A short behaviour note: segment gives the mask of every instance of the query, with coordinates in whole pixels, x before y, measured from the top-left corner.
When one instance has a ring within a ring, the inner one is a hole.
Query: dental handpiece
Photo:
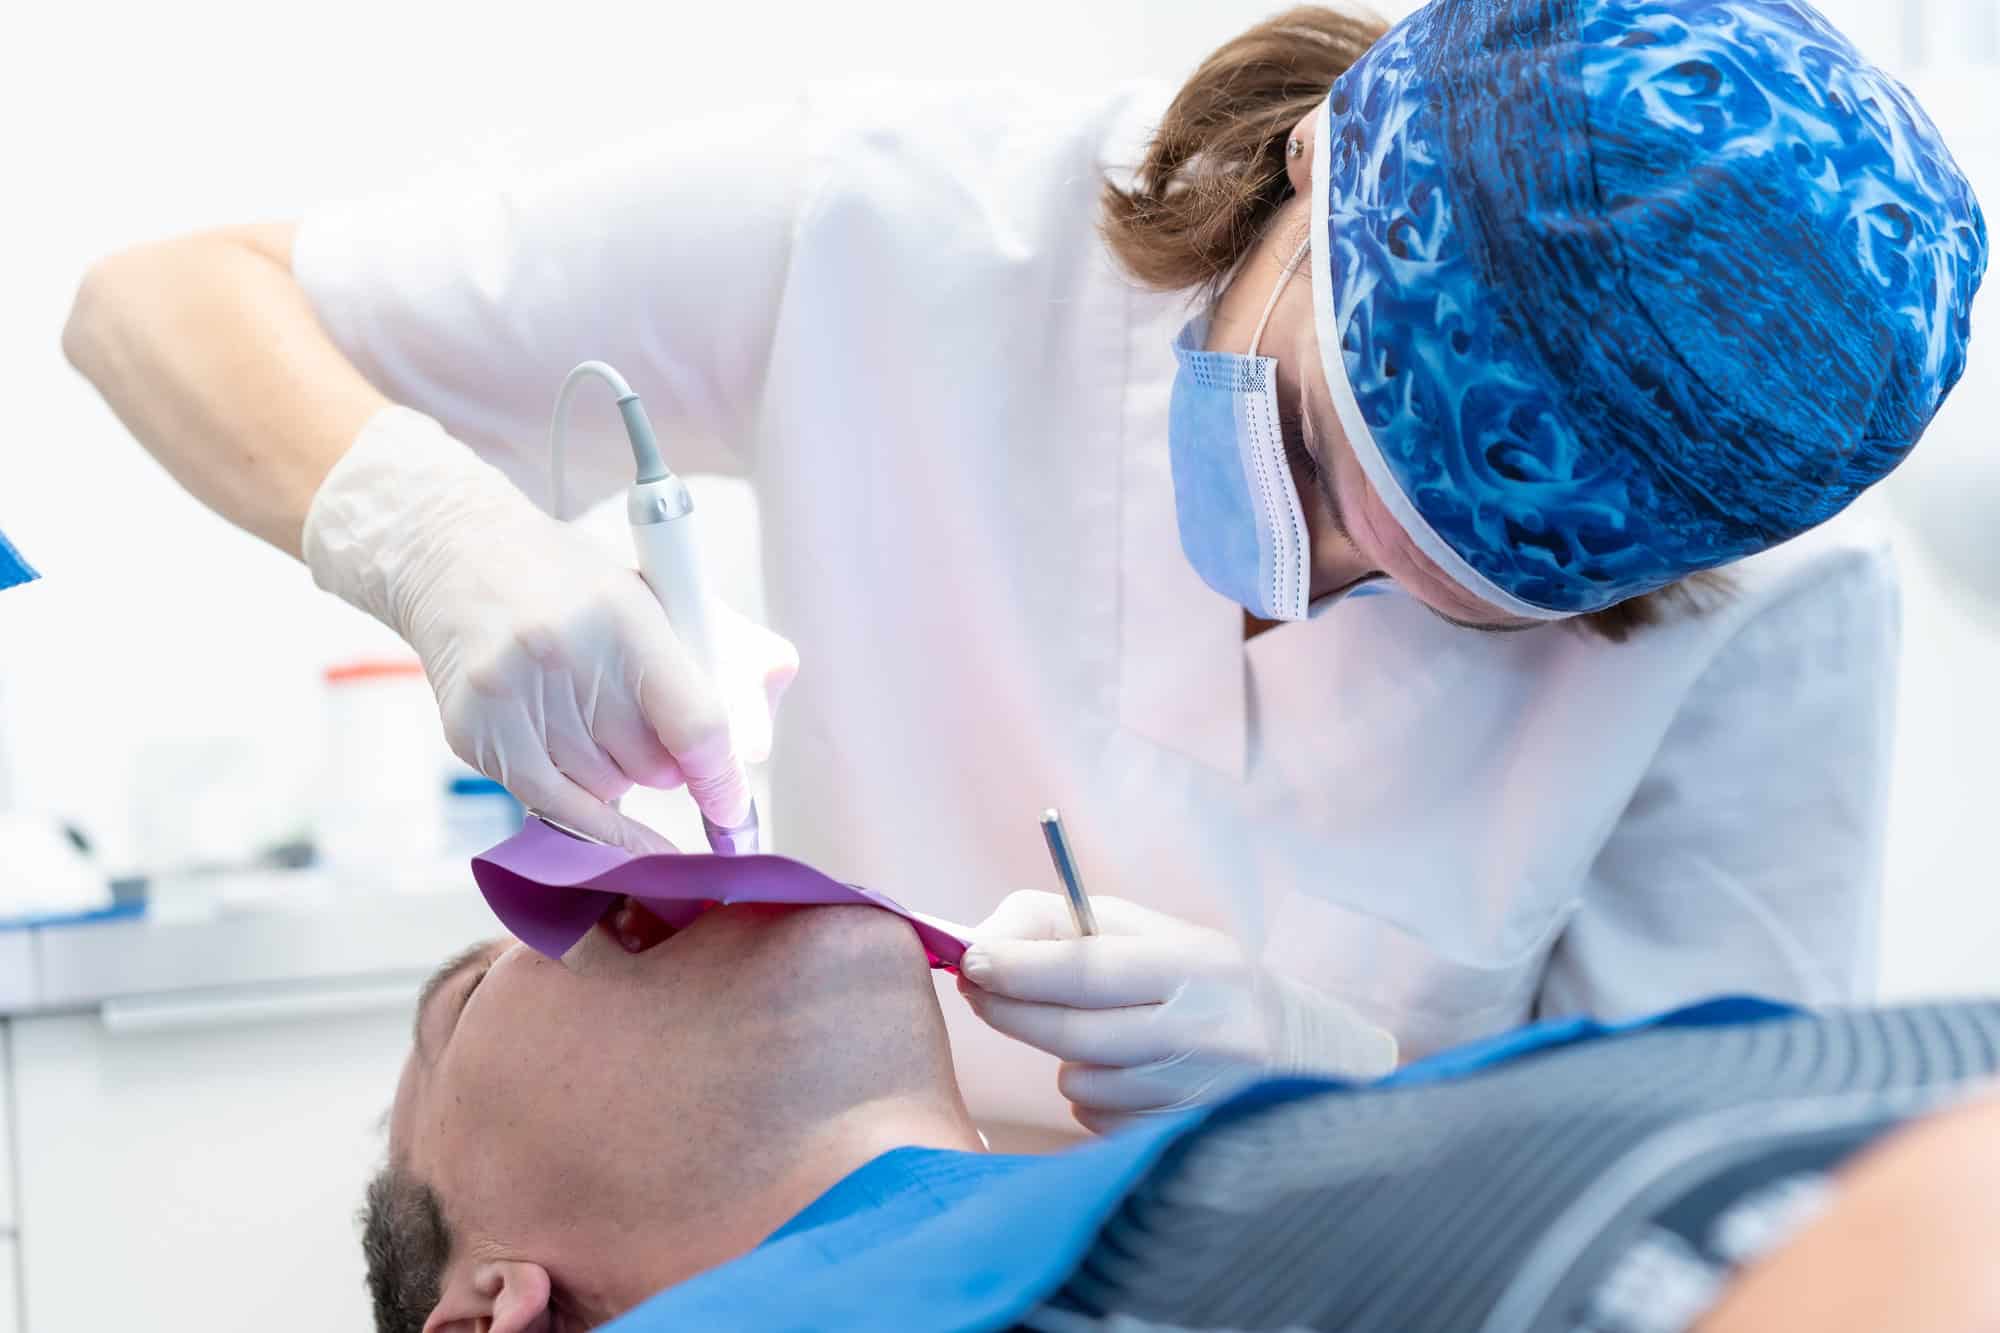
[[[713,683],[717,680],[706,589],[695,531],[692,499],[683,483],[670,473],[662,477],[640,479],[629,491],[627,505],[640,571],[704,678]],[[701,821],[712,850],[729,855],[758,852],[761,832],[754,797],[743,822],[733,827],[720,826],[704,812]]]
[[[552,502],[560,516],[561,493],[560,446],[570,396],[581,377],[592,373],[612,385],[635,459],[637,478],[627,495],[627,510],[640,572],[702,676],[714,687],[718,681],[707,586],[695,530],[693,498],[685,484],[666,467],[639,397],[617,372],[603,362],[584,362],[571,371],[559,395],[551,436]],[[723,827],[702,812],[703,829],[713,851],[729,856],[760,851],[760,825],[754,797],[741,824]]]

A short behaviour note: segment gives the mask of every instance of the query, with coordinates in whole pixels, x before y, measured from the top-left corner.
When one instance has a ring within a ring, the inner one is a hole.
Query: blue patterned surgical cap
[[[1964,368],[1971,302],[1986,265],[1986,227],[1971,189],[1915,99],[1797,0],[1434,0],[1383,36],[1335,85],[1322,111],[1314,163],[1313,277],[1320,352],[1344,427],[1373,486],[1419,546],[1471,592],[1517,614],[1543,618],[1592,611],[1780,543],[1833,516],[1905,457]]]

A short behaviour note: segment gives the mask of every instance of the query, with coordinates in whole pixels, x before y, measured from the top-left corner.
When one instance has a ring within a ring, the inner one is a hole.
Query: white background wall
[[[243,815],[246,827],[280,826],[302,807],[320,747],[319,669],[329,661],[398,646],[311,587],[301,568],[206,514],[149,461],[59,355],[58,335],[75,282],[91,258],[137,240],[220,222],[293,217],[323,201],[393,189],[427,175],[552,161],[581,141],[776,93],[802,78],[888,73],[941,77],[1021,76],[1064,87],[1090,87],[1138,76],[1178,77],[1214,44],[1270,8],[1253,0],[1027,0],[1000,8],[884,0],[862,5],[701,6],[606,0],[566,7],[376,0],[313,8],[219,0],[165,5],[34,5],[14,14],[0,62],[0,123],[9,127],[0,270],[0,381],[8,391],[10,438],[0,449],[0,519],[49,577],[0,601],[0,792],[10,763],[17,804],[60,811],[91,829],[114,864],[139,858],[147,814],[169,796],[147,787],[179,747],[232,747],[265,807]],[[1932,568],[1911,560],[1903,737],[1887,925],[1886,976],[1897,990],[1991,986],[1985,961],[2000,939],[1987,816],[2000,744],[2000,638],[1943,589]],[[1832,0],[1828,11],[1886,61],[1920,49],[1960,56],[1993,50],[1992,4],[1971,21],[1955,5]],[[1972,374],[1908,474],[1918,484],[1935,455],[1966,459],[1990,449],[2000,332],[1977,344]],[[1979,82],[1931,72],[1921,82],[1990,200],[2000,200],[2000,152],[1978,113]],[[1988,294],[1982,323],[2000,326],[2000,299]]]

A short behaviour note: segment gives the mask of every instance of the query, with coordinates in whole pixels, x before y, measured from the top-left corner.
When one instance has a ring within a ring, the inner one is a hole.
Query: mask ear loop
[[[1285,266],[1268,299],[1252,335],[1247,355],[1255,357],[1265,328],[1274,311],[1278,300],[1306,257],[1310,246],[1309,236],[1299,246]]]

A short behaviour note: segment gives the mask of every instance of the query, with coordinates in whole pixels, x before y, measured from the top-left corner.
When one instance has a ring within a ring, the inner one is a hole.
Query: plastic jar
[[[314,836],[321,862],[341,892],[362,893],[428,888],[445,875],[445,786],[450,759],[432,695],[420,664],[414,661],[364,660],[335,665],[324,672],[327,727],[326,760]]]

